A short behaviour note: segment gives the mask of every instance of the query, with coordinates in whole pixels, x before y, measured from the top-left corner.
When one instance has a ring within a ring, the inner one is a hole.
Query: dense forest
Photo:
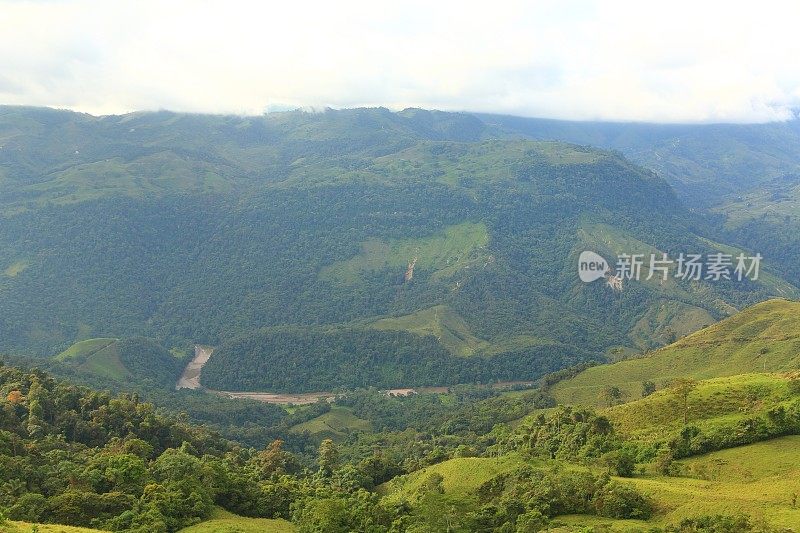
[[[545,391],[521,391],[510,396],[471,386],[453,388],[446,402],[438,394],[390,398],[373,389],[351,392],[336,403],[369,420],[376,431],[356,433],[338,442],[323,440],[307,452],[291,453],[280,438],[256,448],[246,448],[140,401],[135,395],[115,396],[55,380],[45,373],[2,366],[0,370],[0,472],[0,520],[91,526],[113,531],[172,532],[210,518],[220,507],[241,517],[263,517],[288,520],[301,532],[339,532],[538,531],[560,526],[559,516],[577,515],[636,522],[650,519],[660,508],[651,494],[626,479],[641,476],[641,464],[650,463],[670,477],[679,475],[677,459],[709,450],[688,442],[707,442],[696,428],[688,425],[675,440],[640,441],[619,433],[608,417],[584,407],[554,407]],[[782,531],[739,514],[695,516],[664,527],[649,527],[650,532]],[[473,500],[455,496],[451,468],[464,464],[478,468]],[[786,424],[786,433],[800,433],[800,410],[795,407],[770,416],[769,425]],[[775,436],[754,433],[751,443]],[[501,469],[484,472],[481,465],[498,465]],[[560,374],[548,383],[569,378],[569,374]],[[720,447],[743,443],[719,442]]]
[[[671,281],[665,284],[630,281],[621,292],[609,291],[602,283],[582,284],[574,273],[579,252],[590,248],[612,259],[621,253],[708,253],[729,249],[714,241],[714,225],[686,209],[664,179],[625,160],[619,153],[501,135],[470,115],[370,109],[309,114],[297,112],[249,118],[192,116],[161,113],[100,119],[63,112],[7,107],[0,116],[1,164],[10,178],[0,182],[0,271],[0,352],[53,356],[80,339],[148,337],[180,354],[196,343],[221,346],[202,377],[211,386],[237,390],[263,387],[331,390],[339,386],[406,386],[535,378],[558,367],[589,359],[602,360],[610,350],[647,351],[712,322],[741,307],[777,294],[792,295],[796,289],[773,274],[756,283]],[[356,359],[373,358],[386,366],[363,375],[349,372]],[[278,371],[273,362],[283,356],[305,360]],[[61,141],[74,148],[69,152],[49,150]],[[240,368],[222,364],[232,357],[245,363]],[[405,334],[402,344],[390,338]]]
[[[547,373],[586,359],[587,355],[578,356],[575,351],[556,345],[538,346],[493,356],[455,357],[441,347],[432,336],[419,337],[406,332],[386,332],[370,330],[352,330],[324,332],[305,328],[256,333],[224,343],[204,367],[202,383],[210,389],[225,390],[324,391],[333,388],[349,389],[374,387],[381,389],[401,388],[408,384],[429,386],[536,379]]]
[[[41,372],[27,373],[8,367],[0,367],[0,384],[3,395],[0,458],[4,481],[1,505],[6,506],[8,518],[37,522],[42,521],[134,531],[173,531],[209,516],[214,504],[246,516],[293,517],[298,523],[318,524],[318,513],[331,514],[319,505],[328,499],[341,505],[341,516],[335,517],[344,527],[385,532],[396,520],[402,520],[403,509],[382,508],[378,500],[364,489],[386,480],[385,470],[401,472],[400,466],[389,467],[382,455],[372,455],[347,468],[340,464],[334,443],[323,441],[318,458],[318,471],[313,473],[282,448],[280,439],[260,451],[238,447],[205,430],[156,412],[151,404],[141,403],[135,397],[115,397],[56,381]],[[646,513],[646,503],[633,492],[631,509],[603,508],[599,512],[615,514]],[[592,480],[590,496],[597,499],[610,490],[609,483]],[[553,505],[548,499],[530,504],[534,506]],[[575,504],[561,501],[561,507]]]

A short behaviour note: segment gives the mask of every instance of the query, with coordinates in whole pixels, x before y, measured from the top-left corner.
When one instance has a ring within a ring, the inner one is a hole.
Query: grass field
[[[377,320],[371,327],[382,330],[397,330],[406,331],[419,335],[432,335],[453,355],[465,357],[476,355],[495,355],[503,352],[527,348],[552,342],[548,340],[531,335],[516,335],[489,341],[474,336],[463,318],[447,305],[438,305],[412,314]]]
[[[789,478],[800,479],[800,436],[788,436],[746,446],[719,451],[680,461],[686,475],[700,479],[728,482],[748,482],[774,478]]]
[[[620,478],[621,482],[631,483],[653,500],[656,512],[650,520],[615,520],[593,516],[573,515],[555,517],[553,525],[564,524],[564,532],[580,526],[586,527],[609,524],[613,531],[641,531],[642,527],[659,526],[676,523],[685,518],[717,514],[732,515],[744,513],[778,527],[796,527],[800,522],[800,506],[792,504],[793,495],[800,495],[800,436],[792,436],[713,453],[679,462],[689,474],[683,477],[667,477],[658,475],[645,475],[632,478]],[[435,472],[443,475],[445,494],[469,504],[476,501],[472,495],[482,483],[503,472],[512,470],[524,462],[517,456],[513,454],[498,458],[475,458],[453,459],[394,480],[381,486],[380,491],[389,501],[412,496],[428,475]],[[586,468],[570,464],[569,468]],[[707,479],[701,479],[698,473],[703,473]]]
[[[77,342],[67,349],[56,356],[56,359],[60,360],[64,360],[82,357],[87,357],[116,342],[118,340],[114,338],[95,338]]]
[[[31,533],[36,525],[38,533],[106,533],[101,530],[78,527],[49,524],[36,524],[21,522],[9,521],[4,524],[0,524],[0,533]]]
[[[116,380],[122,380],[131,374],[120,360],[116,345],[118,339],[110,338],[94,338],[76,343],[66,350],[56,356],[57,361],[74,361],[78,368],[90,373]]]
[[[213,166],[203,162],[192,162],[169,151],[163,151],[126,161],[121,158],[112,158],[77,165],[51,173],[49,180],[24,186],[27,195],[36,198],[39,203],[50,202],[56,204],[67,204],[114,196],[141,197],[145,195],[152,197],[160,196],[180,191],[206,192],[223,192],[230,189],[230,182],[216,173]],[[15,211],[13,207],[8,212]]]
[[[569,165],[592,164],[606,156],[595,150],[587,150],[577,146],[557,142],[541,141],[508,141],[488,141],[471,145],[428,142],[420,144],[393,154],[377,158],[369,169],[374,176],[430,176],[442,183],[465,186],[469,184],[462,179],[466,176],[478,176],[482,179],[495,181],[517,179],[517,168],[511,163],[534,155],[550,165]]]
[[[309,432],[311,435],[321,439],[326,438],[338,439],[343,438],[348,434],[360,431],[370,431],[372,428],[368,421],[358,418],[348,408],[337,406],[333,406],[330,411],[320,416],[306,422],[293,426],[290,431],[296,433]]]
[[[697,462],[708,465],[722,464],[720,480],[713,480],[684,477],[647,476],[633,479],[633,483],[656,502],[658,510],[656,521],[660,523],[675,523],[684,518],[712,514],[731,514],[746,513],[757,519],[762,519],[774,526],[795,527],[800,523],[800,507],[793,505],[793,495],[800,495],[800,471],[797,466],[800,456],[797,437],[786,437],[752,445],[712,453],[683,462],[688,463]],[[731,466],[731,461],[751,461],[761,466],[770,465],[762,474],[753,473],[752,479],[736,479],[735,466]],[[788,464],[790,469],[773,474]]]
[[[285,520],[264,519],[256,518],[248,518],[239,516],[221,509],[217,509],[210,519],[190,527],[180,530],[181,533],[291,533],[296,531],[293,525],[289,522]]]
[[[182,529],[180,533],[292,533],[296,531],[293,525],[285,520],[250,518],[242,517],[221,509],[217,508],[209,519],[193,526]],[[102,530],[51,524],[36,524],[39,533],[106,533]],[[4,524],[0,524],[0,533],[29,533],[33,531],[34,524],[22,522],[9,521]]]
[[[630,399],[639,398],[641,391],[641,382],[651,380],[659,384],[678,377],[692,377],[696,379],[709,379],[747,373],[788,371],[800,368],[800,303],[784,300],[770,300],[747,309],[735,315],[643,357],[590,368],[572,378],[556,384],[551,392],[559,403],[602,406],[601,392],[605,386],[619,386]]]
[[[724,424],[729,427],[732,422],[764,412],[791,397],[788,386],[788,377],[777,374],[744,374],[698,382],[697,388],[689,395],[687,404],[688,422],[702,429],[706,429]],[[603,413],[612,421],[616,429],[624,436],[650,439],[670,436],[682,429],[684,412],[681,400],[669,390],[661,390],[645,398],[605,409]]]
[[[433,277],[446,279],[462,269],[477,268],[490,260],[486,248],[489,239],[487,227],[481,223],[464,222],[460,224],[449,226],[439,233],[425,238],[388,241],[371,240],[363,243],[361,253],[347,260],[338,262],[323,270],[320,275],[325,279],[330,279],[345,283],[356,283],[361,273],[395,268],[401,277],[409,264],[416,258],[415,271],[423,270],[431,272]]]
[[[485,482],[502,473],[511,471],[523,464],[522,458],[515,454],[510,454],[499,458],[458,458],[449,460],[394,479],[380,486],[377,490],[392,502],[409,497],[417,491],[429,475],[436,473],[443,477],[443,486],[446,494],[457,497],[469,495],[480,487]]]
[[[446,305],[439,305],[408,315],[392,318],[380,319],[372,325],[377,329],[409,331],[418,335],[434,335],[444,347],[454,355],[463,356],[469,356],[490,347],[490,343],[474,336],[465,322],[456,312]]]

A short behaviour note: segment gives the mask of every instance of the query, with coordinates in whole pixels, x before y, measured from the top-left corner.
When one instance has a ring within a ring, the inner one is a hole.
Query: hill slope
[[[686,377],[705,379],[757,372],[782,372],[800,369],[800,302],[784,300],[771,300],[750,307],[735,315],[643,357],[590,368],[571,378],[556,384],[551,392],[559,402],[569,404],[602,405],[601,391],[606,387],[616,386],[623,390],[629,399],[639,397],[643,381],[650,380],[658,384],[677,378]]]

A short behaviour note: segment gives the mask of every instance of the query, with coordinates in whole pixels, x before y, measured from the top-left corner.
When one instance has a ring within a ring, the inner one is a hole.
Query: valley
[[[796,530],[800,420],[800,278],[792,265],[791,231],[774,232],[791,212],[791,193],[781,197],[795,158],[790,148],[776,154],[736,126],[713,128],[565,123],[419,110],[362,109],[279,113],[250,117],[149,113],[100,118],[56,110],[0,107],[0,246],[0,404],[0,531],[39,531],[222,532],[230,531],[419,532],[621,531],[783,533]],[[587,249],[601,256],[764,253],[764,269],[758,281],[665,279],[625,280],[621,291],[577,278],[577,259]],[[739,166],[709,159],[708,133],[764,175],[746,182]],[[752,125],[747,131],[770,131],[792,145],[790,127]]]
[[[160,2],[156,0],[0,0],[0,533],[800,533],[800,81],[797,1],[729,2],[456,2]]]

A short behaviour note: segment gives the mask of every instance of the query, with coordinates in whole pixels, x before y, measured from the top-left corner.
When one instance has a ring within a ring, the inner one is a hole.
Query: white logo
[[[581,280],[586,283],[590,283],[597,280],[605,277],[606,273],[611,270],[608,263],[603,257],[596,253],[591,251],[585,251],[580,254],[578,264],[579,276]]]

